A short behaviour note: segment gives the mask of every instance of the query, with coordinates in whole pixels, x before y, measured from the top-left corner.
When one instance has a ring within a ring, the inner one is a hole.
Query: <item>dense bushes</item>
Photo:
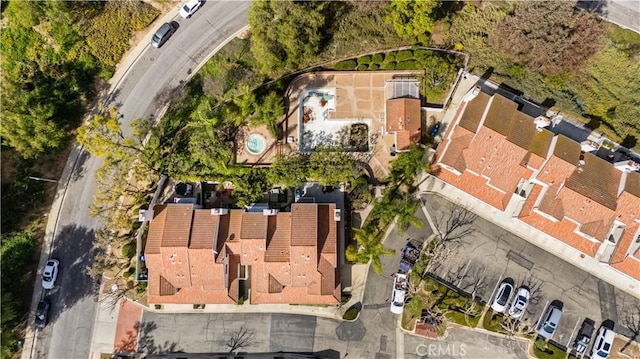
[[[114,67],[118,62],[124,53],[129,47],[129,42],[133,32],[143,29],[159,15],[159,11],[152,7],[141,2],[128,1],[126,2],[107,2],[102,13],[94,19],[86,34],[87,44],[92,54],[103,64],[108,67]]]

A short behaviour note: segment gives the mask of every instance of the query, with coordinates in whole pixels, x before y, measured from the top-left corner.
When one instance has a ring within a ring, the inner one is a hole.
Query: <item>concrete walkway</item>
[[[424,174],[419,186],[420,190],[427,193],[432,192],[437,193],[452,202],[457,203],[484,218],[511,232],[532,244],[601,279],[630,294],[635,297],[640,298],[640,282],[621,273],[594,258],[586,256],[576,249],[518,220],[504,214],[504,213],[459,189],[442,181],[434,176]]]

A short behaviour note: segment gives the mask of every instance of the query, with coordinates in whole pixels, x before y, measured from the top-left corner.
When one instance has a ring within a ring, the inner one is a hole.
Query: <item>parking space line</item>
[[[536,326],[536,331],[540,329],[538,328],[541,323],[542,318],[544,315],[547,309],[547,307],[549,304],[549,300],[547,300],[544,307],[543,306],[543,310],[537,322],[536,323],[535,328]]]
[[[502,281],[502,275],[501,275],[498,280],[490,296],[488,301],[487,302],[487,306],[490,306],[492,302],[494,295],[496,292],[499,286]]]
[[[575,331],[576,331],[578,326],[580,322],[580,317],[578,317],[578,319],[575,325],[573,330],[572,331],[571,336],[570,336],[566,346],[569,350],[572,350],[570,346],[570,344],[574,335]]]
[[[462,274],[460,277],[460,279],[457,284],[456,287],[460,288],[461,283],[464,278],[465,277],[468,270],[469,266],[471,262],[471,259],[469,259],[467,265],[466,265]]]

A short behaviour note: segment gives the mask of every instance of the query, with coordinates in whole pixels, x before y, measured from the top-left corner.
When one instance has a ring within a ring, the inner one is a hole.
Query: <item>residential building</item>
[[[481,92],[474,96],[470,96],[462,103],[436,152],[432,171],[437,177],[500,210],[503,214],[528,225],[623,273],[629,277],[640,280],[640,175],[633,166],[622,166],[597,156],[595,151],[585,151],[585,146],[560,134],[556,135],[547,128],[552,122],[543,117],[535,119],[518,110],[518,104],[498,94],[490,95]]]
[[[251,212],[240,209],[199,209],[195,204],[168,204],[155,206],[144,251],[148,270],[148,304],[232,304],[248,301],[252,304],[316,304],[339,305],[341,298],[341,290],[338,268],[339,215],[336,215],[336,205],[329,203],[292,203],[290,213],[269,209]]]

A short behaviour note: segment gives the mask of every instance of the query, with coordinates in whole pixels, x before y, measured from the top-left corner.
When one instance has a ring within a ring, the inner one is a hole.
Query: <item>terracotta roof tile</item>
[[[270,273],[268,276],[268,293],[281,293],[283,289],[283,285],[279,282]]]
[[[558,195],[561,185],[560,183],[557,183],[550,187],[549,187],[539,206],[539,210],[553,217],[558,220],[562,220],[564,217],[564,211],[562,201],[558,199],[557,195]]]
[[[320,295],[332,295],[336,286],[337,268],[321,255],[319,261],[318,270],[321,274],[321,286]]]
[[[289,262],[291,235],[291,213],[287,212],[281,212],[274,216],[268,216],[268,225],[266,250],[264,258],[265,262]]]
[[[490,96],[485,93],[481,92],[474,99],[467,104],[463,114],[460,120],[459,125],[463,128],[474,133],[478,130],[478,126],[483,115],[486,109]]]
[[[162,238],[164,234],[164,230],[166,219],[167,214],[166,205],[156,205],[153,209],[154,211],[153,218],[150,222],[144,250],[145,255],[158,254],[160,253],[160,247],[162,242]]]
[[[553,154],[557,157],[573,165],[577,165],[580,158],[581,153],[581,149],[580,144],[562,135],[558,135]]]
[[[266,237],[267,225],[266,227],[267,217],[263,213],[259,212],[243,212],[241,230],[240,234],[240,238],[245,239],[265,239]]]
[[[483,126],[491,129],[504,136],[508,136],[511,132],[512,118],[516,112],[518,105],[514,102],[500,95],[494,95],[488,112],[485,120]]]
[[[547,158],[551,143],[553,139],[554,135],[552,132],[544,128],[540,132],[536,132],[528,146],[528,149],[534,154],[541,158],[542,160]],[[537,165],[536,168],[540,168]]]
[[[316,204],[308,204],[296,203],[291,205],[291,219],[292,223],[291,236],[291,246],[313,246],[317,245],[317,217],[318,213]]]
[[[166,211],[167,211],[166,218],[164,225],[164,229],[161,246],[166,247],[173,247],[188,246],[194,206],[191,204],[172,204],[167,206]]]
[[[617,192],[622,172],[616,169],[610,163],[591,154],[587,153],[584,157],[585,164],[582,166],[578,166],[571,176],[567,180],[565,186],[584,196],[597,202],[612,210],[616,209]]]
[[[640,173],[636,172],[631,172],[626,175],[628,176],[627,177],[625,183],[625,191],[639,198],[640,198]]]
[[[336,208],[336,204],[318,204],[318,248],[320,253],[337,253],[337,223],[334,218],[334,211]]]
[[[213,250],[209,248],[195,249],[190,248],[188,251],[190,269],[191,281],[191,286],[211,286],[218,287],[223,285],[223,278],[219,275],[220,271],[215,269],[221,266],[214,263],[214,258]]]
[[[162,296],[174,295],[176,293],[176,289],[167,279],[162,276],[159,276],[159,285],[160,283],[159,291],[159,295]]]
[[[454,168],[461,173],[465,171],[467,167],[464,158],[463,154],[463,150],[467,148],[473,139],[473,135],[469,133],[465,136],[455,138],[448,146],[445,153],[443,155],[440,160],[441,163],[445,164]]]
[[[419,143],[421,139],[422,120],[420,106],[420,99],[408,98],[387,99],[386,106],[386,131],[390,133],[396,133],[397,139],[396,147],[400,150],[408,149],[411,140]]]
[[[189,260],[187,246],[182,247],[161,247],[161,252],[160,254],[162,263],[162,267],[161,275],[163,276],[177,288],[191,287],[191,280]]]
[[[197,249],[204,248],[213,249],[215,238],[217,234],[217,228],[220,216],[212,215],[210,209],[197,209],[194,211],[193,222],[191,232],[191,238],[189,242],[189,248]]]

